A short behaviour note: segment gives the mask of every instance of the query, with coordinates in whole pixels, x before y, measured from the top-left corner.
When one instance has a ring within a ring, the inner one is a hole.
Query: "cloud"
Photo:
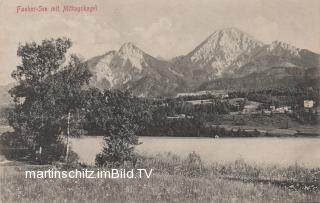
[[[10,27],[11,31],[8,32],[13,33],[17,33],[17,35],[12,38],[11,41],[17,43],[17,42],[34,40],[35,41],[39,41],[46,38],[53,38],[65,36],[71,38],[74,43],[73,49],[78,51],[86,55],[92,55],[97,54],[101,51],[101,47],[107,48],[111,46],[113,42],[120,38],[120,34],[113,29],[107,26],[102,27],[96,20],[93,16],[80,15],[76,17],[72,18],[66,18],[61,15],[47,15],[40,20],[33,22],[31,27],[30,24],[24,22],[17,26]],[[93,49],[88,47],[96,47]]]
[[[5,79],[10,81],[9,76],[15,66],[19,61],[16,55],[16,52],[18,44],[30,41],[34,41],[39,42],[44,39],[62,37],[69,37],[73,42],[73,46],[70,50],[70,52],[79,54],[84,57],[87,58],[104,53],[113,48],[118,46],[117,42],[121,35],[115,30],[108,26],[103,26],[97,22],[94,16],[79,15],[72,18],[67,18],[62,15],[45,15],[41,18],[37,18],[36,22],[33,18],[28,18],[22,21],[21,18],[11,19],[11,25],[3,26],[0,32],[0,61],[1,67],[0,79]]]
[[[237,22],[238,27],[256,38],[257,39],[265,43],[269,43],[275,40],[279,39],[279,26],[277,23],[270,20],[264,17],[260,16],[257,17],[243,22]]]
[[[151,55],[169,58],[187,53],[193,49],[214,31],[223,27],[235,26],[265,43],[277,40],[285,41],[298,47],[306,48],[320,53],[319,40],[320,27],[318,20],[320,16],[319,11],[320,0],[303,1],[299,0],[213,0],[163,0],[159,1],[141,0],[124,1],[112,0],[52,0],[48,1],[38,0],[29,1],[21,0],[0,0],[0,83],[6,83],[11,72],[15,67],[17,60],[16,53],[17,43],[32,40],[41,40],[45,38],[65,36],[73,40],[72,52],[77,53],[87,58],[101,54],[110,50],[118,49],[123,42],[131,41]],[[75,13],[54,15],[50,13],[42,14],[15,14],[16,5],[35,5],[44,4],[48,5],[63,4],[93,4],[98,4],[98,12],[89,14],[79,14]]]
[[[170,19],[165,17],[161,17],[154,22],[147,26],[143,27],[136,27],[133,29],[133,33],[131,33],[131,39],[136,42],[146,51],[156,56],[161,56],[166,58],[170,58],[185,51],[185,48],[181,49],[183,47],[189,48],[194,43],[191,43],[192,39],[189,33],[182,32],[180,29],[180,25],[173,23]],[[180,46],[183,44],[185,46]]]
[[[153,23],[148,27],[147,28],[139,27],[134,28],[135,33],[141,36],[141,38],[149,40],[155,38],[162,37],[165,35],[167,35],[173,32],[172,26],[172,22],[169,19],[165,18],[160,18],[157,22]]]

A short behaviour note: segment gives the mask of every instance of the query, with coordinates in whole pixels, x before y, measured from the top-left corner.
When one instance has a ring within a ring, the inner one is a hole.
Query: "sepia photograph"
[[[320,0],[31,0],[0,0],[0,203],[41,203],[48,202],[81,203],[93,202],[120,203],[189,202],[294,203],[320,203]]]

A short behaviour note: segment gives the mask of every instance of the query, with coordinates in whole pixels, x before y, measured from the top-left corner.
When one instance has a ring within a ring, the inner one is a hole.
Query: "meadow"
[[[11,164],[4,166],[0,166],[1,174],[0,180],[1,186],[0,190],[1,202],[320,202],[320,168],[306,168],[296,165],[288,167],[272,166],[266,166],[262,167],[247,164],[241,160],[226,164],[219,163],[207,165],[203,163],[199,155],[192,153],[185,158],[176,155],[171,153],[165,153],[152,156],[140,156],[136,166],[138,168],[150,168],[155,169],[150,179],[145,178],[139,179],[25,179],[24,174],[24,170],[42,170],[60,166],[43,166],[29,165],[18,163]],[[70,169],[74,168],[85,167],[96,169],[92,166],[72,165]]]

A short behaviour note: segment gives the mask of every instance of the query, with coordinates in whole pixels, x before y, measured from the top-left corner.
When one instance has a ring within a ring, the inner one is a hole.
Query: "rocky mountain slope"
[[[100,88],[111,88],[128,89],[138,96],[169,96],[174,95],[179,92],[186,92],[201,89],[257,88],[280,86],[293,86],[302,84],[314,86],[318,83],[309,81],[316,81],[319,77],[320,59],[320,55],[304,49],[300,49],[283,42],[276,41],[269,44],[264,44],[247,34],[236,28],[227,28],[225,29],[217,30],[194,49],[185,55],[176,57],[169,61],[164,60],[160,57],[154,57],[146,53],[131,43],[126,43],[117,51],[110,51],[103,55],[92,58],[87,62],[93,74],[91,85]]]
[[[263,71],[255,72],[245,76],[236,78],[221,78],[214,80],[205,82],[198,87],[198,90],[219,89],[226,89],[230,90],[241,89],[259,89],[266,88],[289,87],[311,87],[315,88],[320,87],[320,77],[312,74],[315,74],[316,71],[318,75],[319,70],[312,68],[304,70],[304,69],[296,67],[273,67]]]
[[[9,83],[9,84],[1,86],[0,87],[0,108],[6,107],[10,105],[11,104],[13,104],[13,99],[9,93],[9,90],[14,87],[15,83]]]
[[[250,56],[255,53],[264,45],[249,35],[235,28],[228,28],[216,31],[198,46],[188,54],[184,56],[179,57],[173,60],[174,68],[175,66],[176,71],[182,74],[190,80],[194,80],[199,82],[204,81],[211,80],[223,77],[227,74],[232,74],[236,66],[232,69],[228,68],[232,65],[236,65],[240,67],[244,63],[239,56]],[[237,60],[237,63],[234,62]]]
[[[318,78],[316,78],[310,74],[311,70],[318,75],[320,68],[320,55],[304,49],[300,49],[283,42],[276,41],[269,44],[264,44],[256,40],[249,35],[235,28],[227,28],[215,32],[191,52],[184,56],[177,57],[172,60],[173,65],[176,71],[183,75],[190,83],[189,89],[218,89],[241,88],[258,88],[284,86],[293,86],[303,84],[310,84],[310,86],[316,86]]]
[[[89,67],[93,75],[93,77],[90,84],[101,89],[106,88],[130,89],[136,96],[148,96],[171,95],[180,89],[182,81],[178,73],[173,70],[169,62],[155,58],[144,52],[133,44],[131,43],[126,43],[117,51],[111,51],[101,56],[95,57],[87,61]]]
[[[246,60],[246,63],[238,68],[233,77],[239,77],[248,75],[255,72],[261,72],[273,67],[295,68],[299,67],[305,70],[311,68],[320,67],[320,59],[319,55],[304,49],[300,49],[283,42],[275,41],[270,44],[263,47]]]
[[[112,88],[132,91],[134,95],[143,97],[166,96],[173,96],[180,92],[191,92],[197,90],[224,89],[231,89],[302,86],[309,87],[320,87],[320,55],[304,49],[300,49],[284,42],[275,41],[270,44],[264,44],[247,34],[236,28],[228,28],[217,30],[195,48],[185,55],[179,56],[167,61],[160,57],[153,57],[140,49],[131,43],[126,43],[121,46],[119,50],[110,51],[100,56],[94,57],[90,59],[86,62],[93,75],[90,84],[95,87],[102,89],[108,88]],[[10,96],[7,92],[12,85],[0,87],[1,100],[1,104],[6,104],[10,103]]]

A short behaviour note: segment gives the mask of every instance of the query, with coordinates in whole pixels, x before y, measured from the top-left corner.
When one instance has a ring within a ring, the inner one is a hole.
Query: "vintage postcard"
[[[0,202],[138,202],[320,202],[320,0],[74,0],[0,0]]]

